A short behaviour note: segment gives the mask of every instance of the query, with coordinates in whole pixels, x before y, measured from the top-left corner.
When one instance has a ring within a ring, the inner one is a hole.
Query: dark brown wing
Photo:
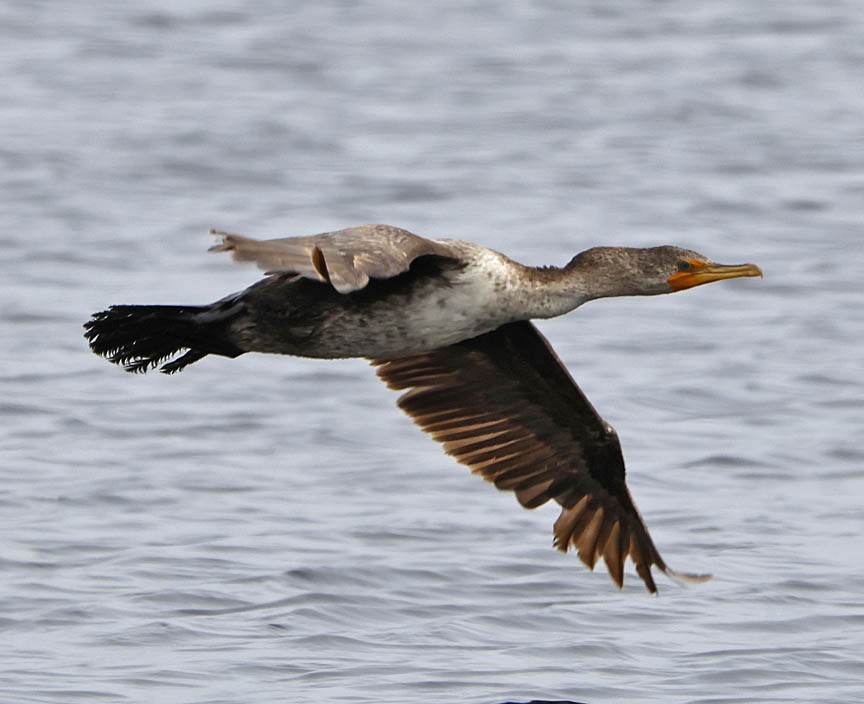
[[[265,240],[260,240],[214,230],[210,233],[223,237],[221,243],[211,247],[211,251],[231,251],[235,261],[252,261],[269,273],[293,273],[305,278],[330,283],[339,293],[347,293],[364,288],[370,278],[387,279],[407,271],[416,258],[427,254],[457,259],[457,253],[444,243],[421,237],[402,229],[386,225],[365,225],[316,235]]]
[[[443,444],[446,452],[503,490],[512,490],[524,508],[535,508],[553,498],[564,508],[554,526],[554,545],[565,553],[572,544],[582,561],[592,569],[601,555],[618,588],[623,586],[623,563],[628,554],[650,592],[657,592],[650,566],[669,571],[654,545],[626,487],[624,462],[616,432],[596,412],[533,323],[525,321],[505,325],[492,332],[424,354],[391,360],[372,360],[380,377],[393,389],[411,389],[400,397],[398,404],[421,428]],[[674,575],[698,580],[698,576]]]

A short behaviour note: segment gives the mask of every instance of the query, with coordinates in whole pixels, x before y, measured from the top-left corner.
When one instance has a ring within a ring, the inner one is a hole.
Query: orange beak
[[[763,277],[761,269],[756,264],[723,265],[695,260],[691,260],[689,269],[677,272],[668,278],[668,282],[674,291],[678,291],[719,280],[746,277]]]

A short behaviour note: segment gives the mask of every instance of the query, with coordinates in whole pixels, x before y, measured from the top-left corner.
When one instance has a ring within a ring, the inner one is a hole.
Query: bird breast
[[[450,345],[492,330],[519,317],[511,308],[512,291],[506,280],[496,276],[493,271],[470,265],[463,268],[449,270],[434,278],[422,279],[403,295],[396,295],[382,300],[366,312],[368,319],[359,322],[358,327],[368,331],[367,341],[376,349],[364,349],[362,356],[379,358],[410,355]],[[353,322],[346,319],[347,327],[354,328]]]
[[[458,264],[446,263],[426,274],[422,268],[408,276],[405,284],[370,286],[368,291],[339,297],[314,335],[308,339],[302,352],[305,356],[391,358],[416,354],[456,343],[490,331],[521,317],[521,311],[515,309],[514,304],[518,297],[502,254],[481,251],[463,259]]]

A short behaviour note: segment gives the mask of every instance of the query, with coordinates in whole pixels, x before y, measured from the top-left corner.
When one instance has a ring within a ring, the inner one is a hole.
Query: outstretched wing
[[[397,403],[453,457],[503,490],[512,490],[523,507],[534,508],[554,498],[563,508],[554,526],[554,545],[563,552],[573,545],[582,561],[592,569],[601,555],[618,588],[623,587],[623,564],[628,554],[649,591],[656,592],[651,565],[671,573],[656,549],[626,487],[623,457],[616,432],[599,416],[535,326],[526,320],[503,326],[489,333],[420,355],[388,360],[372,360],[380,377],[393,389],[409,389]],[[672,574],[679,577],[698,580],[702,577]]]
[[[447,244],[421,237],[402,229],[386,225],[363,225],[337,231],[308,236],[262,240],[211,230],[212,234],[223,237],[221,243],[211,247],[211,251],[231,251],[235,261],[252,261],[269,273],[292,273],[305,278],[330,283],[339,293],[348,293],[364,288],[370,278],[387,279],[407,271],[414,260],[420,256],[433,255],[455,259],[459,257]]]

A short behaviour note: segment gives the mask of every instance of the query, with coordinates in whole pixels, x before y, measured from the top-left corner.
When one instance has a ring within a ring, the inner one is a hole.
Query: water
[[[557,699],[586,702],[852,702],[864,699],[864,526],[862,302],[864,169],[863,10],[860,2],[587,4],[494,2],[246,3],[181,1],[122,4],[93,0],[65,8],[49,2],[6,3],[0,11],[0,121],[2,432],[0,591],[0,699],[4,702],[498,702]],[[629,571],[624,591],[550,548],[554,507],[528,513],[456,464],[394,408],[394,398],[362,360],[334,363],[263,357],[205,360],[176,377],[126,375],[87,352],[79,327],[91,312],[117,302],[206,302],[250,284],[258,274],[206,253],[211,225],[260,237],[310,233],[371,221],[391,222],[422,234],[475,239],[529,263],[560,263],[591,244],[680,243],[723,261],[758,261],[766,279],[727,282],[674,296],[597,302],[541,327],[624,443],[631,488],[666,560],[677,569],[715,572],[713,582],[684,588],[659,578],[660,596],[651,598]]]

